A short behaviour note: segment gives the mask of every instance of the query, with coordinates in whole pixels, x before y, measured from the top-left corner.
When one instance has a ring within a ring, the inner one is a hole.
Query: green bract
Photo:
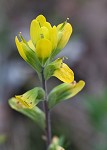
[[[61,84],[57,86],[49,93],[48,98],[48,104],[49,108],[51,108],[55,106],[57,104],[76,95],[77,93],[81,91],[85,84],[85,82],[83,81],[79,81],[77,84],[74,80],[74,82],[70,84],[66,83]]]
[[[25,61],[33,67],[36,72],[37,70],[37,73],[40,73],[42,69],[42,68],[38,59],[35,54],[36,53],[32,50],[32,48],[33,50],[31,41],[27,42],[24,40],[22,36],[21,35],[21,40],[22,40],[20,43],[17,37],[15,39],[16,44],[20,54]]]
[[[16,102],[15,98],[11,98],[9,101],[9,105],[12,106],[10,107],[17,111],[23,114],[31,119],[43,129],[45,128],[45,117],[44,112],[40,110],[37,106],[31,109],[27,108],[23,108],[19,107],[17,103]]]
[[[14,109],[19,112],[20,112],[25,115],[32,119],[34,121],[38,124],[39,124],[41,128],[44,128],[45,124],[44,120],[45,120],[44,112],[39,109],[36,105],[42,100],[43,100],[44,96],[44,90],[41,88],[37,87],[35,88],[34,88],[31,90],[27,92],[22,95],[15,96],[15,97],[10,99],[9,101],[9,105]]]
[[[50,78],[51,76],[55,76],[56,77],[60,80],[66,83],[70,83],[74,81],[74,74],[72,70],[68,67],[69,66],[64,63],[63,64],[63,60],[62,62],[63,58],[59,58],[57,59],[53,62],[46,66],[44,70],[44,76],[46,80]]]

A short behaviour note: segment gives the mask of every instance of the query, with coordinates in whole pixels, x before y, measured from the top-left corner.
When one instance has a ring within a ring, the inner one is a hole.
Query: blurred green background
[[[32,68],[29,67],[22,59],[19,55],[15,45],[14,39],[17,34],[21,31],[26,40],[30,39],[29,38],[29,28],[31,20],[35,18],[39,14],[44,14],[47,20],[53,24],[58,24],[66,20],[68,16],[73,27],[73,34],[71,37],[69,42],[62,52],[58,56],[67,56],[68,60],[65,61],[68,63],[75,73],[75,80],[78,81],[81,79],[85,81],[86,85],[83,91],[73,98],[56,106],[51,112],[52,122],[52,131],[53,135],[62,136],[66,150],[107,150],[107,68],[107,5],[107,0],[53,0],[5,0],[0,0],[0,150],[45,150],[45,143],[42,139],[43,133],[36,124],[22,115],[12,110],[9,107],[7,102],[10,97],[21,94],[26,91],[36,86],[40,85],[38,78]],[[48,87],[49,92],[53,87],[61,82],[54,78],[49,80]]]

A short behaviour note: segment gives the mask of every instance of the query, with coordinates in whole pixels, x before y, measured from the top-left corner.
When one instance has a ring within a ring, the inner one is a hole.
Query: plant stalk
[[[43,103],[43,107],[45,115],[45,122],[46,120],[45,124],[46,122],[45,127],[46,140],[47,146],[47,150],[51,142],[51,128],[50,115],[50,111],[48,107],[47,96],[47,86],[46,81],[44,77],[44,72],[43,74],[44,68],[42,71],[42,88],[44,89],[45,93],[45,97]]]

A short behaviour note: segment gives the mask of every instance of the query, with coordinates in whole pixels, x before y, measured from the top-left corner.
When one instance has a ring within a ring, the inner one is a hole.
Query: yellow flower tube
[[[39,38],[40,40],[40,27],[39,22],[35,19],[31,22],[30,29],[30,36],[32,41],[34,45],[35,46],[38,40]]]
[[[19,41],[17,37],[17,35],[15,38],[15,42],[19,53],[24,60],[28,59],[27,58],[22,47],[22,43],[20,42]]]
[[[57,49],[63,49],[67,43],[72,33],[72,27],[70,23],[65,23],[65,25],[61,24],[57,26],[58,34],[58,36],[59,40],[58,38],[59,41],[58,42]]]
[[[56,27],[57,31],[57,43],[56,50],[55,48],[50,58],[51,61],[58,53],[60,53],[61,50],[66,46],[67,42],[68,42],[73,30],[71,24],[67,22],[68,18],[65,22],[60,24]]]
[[[50,55],[52,51],[52,43],[47,39],[44,38],[42,39],[37,42],[36,49],[36,54],[42,64],[43,65],[46,61]]]
[[[39,15],[38,17],[31,22],[30,31],[30,36],[33,43],[35,47],[35,52],[41,63],[43,65],[50,56],[54,48],[55,49],[57,45],[57,31],[55,25],[53,28],[50,23],[46,21],[46,19],[43,15]]]
[[[36,19],[40,24],[40,26],[43,26],[46,22],[46,18],[42,15],[38,15],[36,18]]]

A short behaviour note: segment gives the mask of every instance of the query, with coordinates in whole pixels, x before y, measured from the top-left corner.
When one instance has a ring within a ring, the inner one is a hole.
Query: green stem
[[[46,120],[45,132],[46,136],[47,146],[47,150],[51,142],[51,129],[50,116],[50,112],[48,108],[47,95],[47,88],[46,81],[44,77],[43,71],[45,70],[43,68],[42,75],[42,88],[44,89],[45,93],[45,98],[43,102],[43,106],[45,114]]]

